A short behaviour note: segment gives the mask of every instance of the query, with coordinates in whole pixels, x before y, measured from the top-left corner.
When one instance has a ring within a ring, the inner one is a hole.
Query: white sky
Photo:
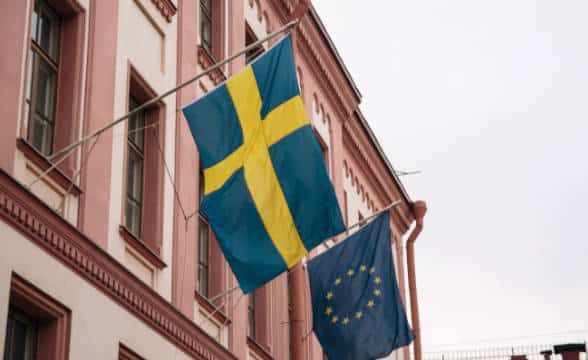
[[[464,0],[381,1],[371,0],[316,0],[312,1],[364,96],[361,108],[397,170],[424,170],[423,174],[402,178],[413,200],[426,199],[429,208],[424,230],[416,244],[417,270],[424,351],[440,350],[440,345],[451,344],[453,349],[476,348],[481,340],[563,332],[586,329],[583,333],[520,339],[527,344],[588,339],[588,236],[586,232],[588,196],[588,2],[584,0],[496,0],[492,1]],[[496,345],[512,342],[495,340]]]

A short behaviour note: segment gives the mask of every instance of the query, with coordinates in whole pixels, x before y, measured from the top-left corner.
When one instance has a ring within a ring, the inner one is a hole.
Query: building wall
[[[146,359],[166,359],[170,358],[189,359],[190,357],[167,341],[159,334],[143,323],[125,309],[112,301],[108,297],[99,295],[94,287],[48,254],[42,251],[34,244],[26,239],[11,227],[3,223],[0,226],[0,237],[4,246],[10,247],[10,251],[0,251],[0,319],[6,319],[8,309],[11,275],[14,273],[30,282],[56,300],[69,308],[72,314],[69,359],[118,359],[119,344],[122,343]],[[6,327],[0,326],[0,338],[4,339]]]
[[[208,300],[196,292],[199,186],[199,157],[181,109],[245,67],[243,56],[163,99],[157,106],[163,110],[157,125],[161,140],[159,171],[154,183],[162,187],[157,219],[161,247],[155,253],[130,241],[123,231],[126,193],[127,121],[123,121],[78,149],[56,170],[30,186],[52,163],[30,150],[26,140],[26,120],[23,113],[30,36],[29,25],[34,0],[10,0],[1,2],[0,39],[16,51],[4,54],[0,74],[6,86],[0,91],[0,113],[5,120],[0,125],[0,199],[1,206],[0,237],[8,250],[0,253],[0,323],[6,319],[12,275],[20,276],[71,311],[70,358],[116,359],[120,342],[146,359],[172,358],[241,359],[288,359],[291,352],[296,359],[320,360],[324,356],[314,335],[302,341],[312,324],[307,274],[304,265],[256,290],[256,340],[248,337],[247,299],[239,290],[213,301],[208,301],[238,285],[214,240],[210,244],[211,270]],[[161,94],[201,72],[219,60],[244,48],[246,24],[259,40],[287,22],[296,2],[285,0],[214,0],[215,46],[212,52],[203,49],[200,31],[201,12],[198,0],[47,0],[52,4],[66,8],[68,28],[77,29],[71,47],[65,48],[74,60],[72,79],[61,82],[72,85],[72,112],[72,139],[63,146],[102,127],[128,112],[130,84],[137,78],[154,94]],[[372,138],[371,132],[358,108],[361,97],[316,13],[312,9],[292,34],[302,97],[318,139],[326,152],[326,164],[348,226],[398,199],[405,203],[392,211],[393,247],[400,287],[405,302],[403,238],[413,220],[408,200]],[[63,242],[40,242],[38,222],[50,229],[66,229]],[[21,213],[12,204],[30,208],[30,224],[17,221]],[[345,236],[341,235],[309,254],[315,256]],[[407,358],[408,352],[397,351],[390,358]],[[72,261],[70,247],[81,251]],[[293,302],[288,308],[288,282]],[[124,286],[145,302],[127,294]],[[6,329],[0,325],[0,340]],[[104,264],[111,272],[100,272]]]

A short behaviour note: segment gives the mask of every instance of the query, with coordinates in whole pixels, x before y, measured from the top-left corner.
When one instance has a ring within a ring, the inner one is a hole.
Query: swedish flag
[[[299,91],[290,36],[287,36],[254,62],[229,80],[183,110],[198,148],[204,173],[205,186],[200,211],[205,214],[215,233],[221,248],[243,291],[248,293],[298,263],[305,254],[325,239],[343,231],[344,227],[334,190],[327,174],[321,151],[307,117]]]
[[[388,211],[339,244],[309,261],[308,265],[313,311],[313,329],[329,359],[346,360],[366,360],[384,357],[395,349],[409,344],[414,339],[414,335],[408,323],[396,279],[391,249],[390,222]]]

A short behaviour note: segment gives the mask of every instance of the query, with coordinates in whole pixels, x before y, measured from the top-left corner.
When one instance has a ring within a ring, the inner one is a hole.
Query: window
[[[143,186],[144,158],[144,138],[145,116],[144,111],[140,111],[129,118],[128,125],[128,133],[127,142],[128,148],[127,171],[127,190],[126,213],[126,225],[128,230],[134,235],[139,238],[141,237]],[[134,109],[139,105],[137,101],[131,97],[129,103],[129,111]]]
[[[125,187],[124,210],[120,232],[124,241],[154,266],[161,269],[167,265],[160,259],[163,227],[163,197],[164,165],[162,157],[165,152],[164,141],[164,127],[159,125],[165,114],[165,105],[162,101],[151,106],[142,109],[129,117],[127,124],[125,177],[126,181]],[[130,65],[128,110],[132,111],[157,95],[147,84],[143,78]]]
[[[66,359],[69,349],[69,343],[71,311],[58,303],[43,292],[13,272],[11,280],[9,303],[6,327],[6,336],[4,342],[4,349],[3,360],[33,360],[39,358],[50,360]]]
[[[200,33],[200,46],[204,51],[211,63],[206,66],[209,66],[222,58],[224,53],[224,41],[223,37],[225,33],[225,24],[224,13],[226,4],[224,0],[200,0],[200,10],[199,23]]]
[[[254,60],[265,51],[262,45],[257,45],[259,46],[254,47],[246,52],[246,63],[248,64]],[[247,47],[254,43],[258,40],[253,31],[246,23],[245,28],[245,33],[246,47]]]
[[[57,95],[57,83],[59,67],[59,42],[61,30],[61,19],[45,0],[36,0],[31,23],[31,47],[29,57],[29,63],[27,68],[28,76],[25,105],[25,117],[28,121],[28,129],[27,138],[31,145],[44,155],[50,155],[53,150]]]
[[[202,46],[211,53],[212,51],[212,28],[213,24],[212,9],[212,0],[200,0],[200,30]]]
[[[200,217],[199,224],[198,251],[198,277],[197,275],[198,283],[197,290],[199,294],[208,299],[209,291],[208,277],[209,275],[209,230],[208,223]]]
[[[209,297],[210,290],[209,283],[209,265],[210,253],[209,249],[210,241],[210,232],[209,225],[205,218],[199,215],[198,232],[198,259],[197,274],[196,278],[198,282],[196,288],[197,292],[205,298]],[[199,173],[199,202],[201,205],[204,194],[204,179],[203,172],[202,169]]]
[[[257,338],[256,337],[256,322],[255,301],[255,291],[248,295],[248,312],[249,336],[253,339]]]
[[[4,350],[4,360],[33,360],[36,356],[37,332],[37,325],[36,321],[19,310],[10,305],[8,314]]]

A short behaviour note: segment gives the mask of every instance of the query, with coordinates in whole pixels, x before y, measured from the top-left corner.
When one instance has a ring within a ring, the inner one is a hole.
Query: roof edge
[[[357,107],[354,111],[359,119],[361,124],[366,131],[371,141],[375,147],[379,155],[383,160],[386,165],[387,169],[394,179],[395,182],[397,183],[401,193],[407,202],[407,205],[412,208],[413,202],[410,197],[389,159],[382,148],[380,144],[373,131],[368,123],[359,107]]]
[[[327,44],[333,56],[335,57],[336,61],[343,72],[346,79],[358,100],[361,101],[362,95],[354,80],[346,66],[335,45],[326,28],[312,3],[309,9],[309,13],[312,19],[317,25],[320,32]]]

